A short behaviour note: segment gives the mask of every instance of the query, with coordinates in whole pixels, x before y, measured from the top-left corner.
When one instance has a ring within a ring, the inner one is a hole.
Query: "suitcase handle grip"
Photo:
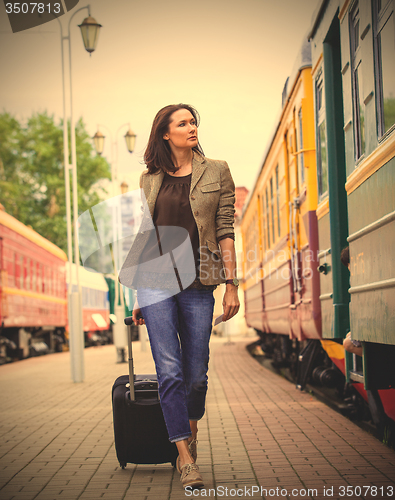
[[[124,320],[125,325],[130,326],[128,325],[133,325],[133,318],[131,315],[130,317],[126,317]]]

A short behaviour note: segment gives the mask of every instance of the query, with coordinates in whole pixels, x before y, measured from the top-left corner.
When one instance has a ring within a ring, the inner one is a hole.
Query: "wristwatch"
[[[226,280],[226,284],[231,284],[237,287],[239,286],[239,280],[236,278],[232,278],[234,279],[230,279]]]

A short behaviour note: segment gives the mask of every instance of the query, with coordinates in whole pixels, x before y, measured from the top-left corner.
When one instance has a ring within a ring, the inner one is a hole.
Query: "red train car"
[[[1,335],[3,339],[2,346],[7,345],[7,355],[13,358],[21,358],[40,353],[62,349],[67,318],[66,280],[65,265],[67,258],[65,253],[55,245],[4,211],[0,210],[0,319]]]

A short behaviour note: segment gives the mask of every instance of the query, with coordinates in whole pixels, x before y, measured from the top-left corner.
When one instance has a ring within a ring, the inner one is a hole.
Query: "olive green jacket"
[[[218,238],[225,235],[234,235],[234,219],[235,187],[227,162],[209,159],[194,153],[190,191],[189,198],[193,215],[198,229],[200,245],[200,267],[199,278],[203,285],[216,285],[225,281],[221,256],[218,244]],[[146,230],[153,219],[156,200],[161,187],[165,172],[161,170],[154,174],[143,172],[140,178],[140,186],[143,190],[150,214],[145,214],[140,230],[127,257],[119,275],[120,282],[126,286],[134,289],[133,282],[136,266],[147,242],[148,238]]]

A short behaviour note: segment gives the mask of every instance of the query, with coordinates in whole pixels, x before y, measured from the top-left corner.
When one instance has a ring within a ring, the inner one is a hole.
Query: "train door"
[[[324,199],[326,191],[329,205],[329,212],[326,217],[322,217],[319,221],[320,264],[319,269],[321,273],[321,298],[323,318],[322,333],[323,338],[344,338],[349,330],[349,273],[346,267],[341,264],[340,253],[347,245],[348,223],[347,195],[345,190],[346,174],[344,138],[343,101],[339,96],[343,96],[342,84],[339,17],[335,15],[323,43],[323,72],[317,76],[315,84],[316,90],[316,126],[317,148],[317,167],[319,194]]]
[[[301,328],[298,308],[301,303],[301,294],[302,290],[300,276],[300,256],[299,247],[300,243],[299,234],[299,222],[298,179],[296,157],[294,154],[294,130],[291,125],[284,137],[285,149],[285,160],[287,171],[288,210],[289,222],[290,265],[291,288],[290,307],[290,333],[291,337],[301,340]]]
[[[294,242],[295,265],[293,266],[294,282],[296,286],[295,295],[301,339],[308,338],[321,338],[321,308],[319,298],[319,276],[317,271],[318,263],[317,257],[318,249],[318,232],[316,211],[317,203],[317,183],[315,157],[314,130],[314,113],[311,68],[304,68],[300,77],[303,91],[295,102],[293,113],[293,123],[294,137],[293,146],[295,162],[294,171],[297,197],[290,201],[290,210],[292,210],[292,231],[295,235]]]
[[[266,229],[266,217],[267,215],[264,208],[264,199],[263,194],[259,194],[257,199],[258,207],[258,232],[260,245],[259,250],[259,262],[261,262],[260,268],[262,268],[259,272],[259,285],[254,287],[254,293],[259,297],[256,301],[259,305],[257,308],[261,317],[261,325],[262,323],[261,331],[265,332],[269,332],[266,310],[265,309],[265,294],[263,268],[263,259],[268,247],[267,242]]]

